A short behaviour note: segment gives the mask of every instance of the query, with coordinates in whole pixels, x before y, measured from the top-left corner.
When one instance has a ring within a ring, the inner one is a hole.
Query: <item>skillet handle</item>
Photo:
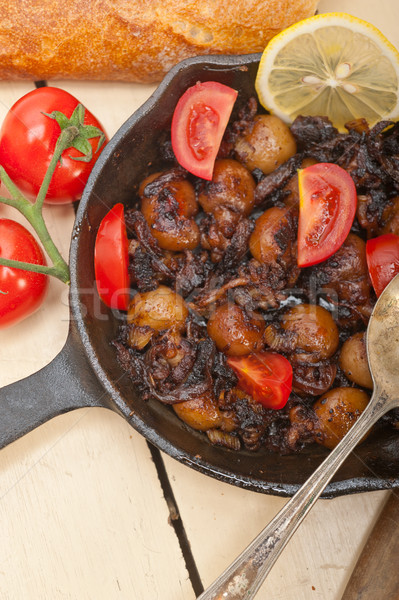
[[[85,407],[112,407],[108,402],[108,396],[97,378],[86,357],[83,346],[75,329],[71,326],[66,343],[60,353],[47,365],[37,372],[21,380],[0,389],[0,449],[47,421],[56,416],[73,409]]]

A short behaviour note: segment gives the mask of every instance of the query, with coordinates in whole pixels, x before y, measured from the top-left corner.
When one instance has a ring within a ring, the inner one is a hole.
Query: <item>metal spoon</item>
[[[397,275],[385,289],[375,305],[367,330],[367,352],[374,385],[373,394],[367,407],[346,435],[305,483],[276,516],[254,540],[197,600],[252,600],[280,554],[297,528],[310,510],[329,481],[349,454],[377,420],[390,410],[399,406],[399,275]]]

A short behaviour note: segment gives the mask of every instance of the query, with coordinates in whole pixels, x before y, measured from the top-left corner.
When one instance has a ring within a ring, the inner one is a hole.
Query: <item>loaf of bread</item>
[[[142,82],[158,82],[173,65],[190,56],[212,54],[243,54],[262,51],[272,36],[293,23],[314,14],[318,0],[3,0],[0,4],[0,79],[54,80],[59,79],[112,80]]]

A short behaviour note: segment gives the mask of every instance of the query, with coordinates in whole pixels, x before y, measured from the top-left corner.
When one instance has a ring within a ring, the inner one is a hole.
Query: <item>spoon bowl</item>
[[[376,304],[369,322],[366,342],[368,359],[374,385],[373,395],[370,404],[384,402],[385,412],[399,405],[399,276],[396,276],[385,289]],[[379,397],[383,396],[383,400]]]
[[[199,596],[198,600],[251,600],[256,594],[270,570],[295,531],[313,506],[325,487],[343,462],[379,418],[390,410],[399,406],[399,275],[397,275],[384,290],[376,304],[368,324],[366,345],[369,364],[374,386],[372,396],[365,410],[349,431],[318,468],[276,516],[255,539],[215,581],[212,585]]]

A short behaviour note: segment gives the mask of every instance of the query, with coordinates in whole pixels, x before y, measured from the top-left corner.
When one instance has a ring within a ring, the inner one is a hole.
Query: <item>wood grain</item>
[[[364,547],[342,597],[342,600],[375,600],[379,598],[386,600],[399,600],[399,571],[398,567],[399,547],[399,495],[393,491],[389,496],[375,525]]]
[[[255,600],[339,600],[353,567],[355,559],[364,545],[386,496],[386,491],[342,497],[331,500],[319,500],[284,551],[258,593]],[[169,457],[164,457],[170,479],[173,483],[175,496],[187,533],[197,565],[205,586],[209,585],[253,539],[287,501],[283,498],[271,497],[236,488],[212,479],[205,481],[203,476],[177,463]]]
[[[146,442],[118,416],[104,409],[83,409],[56,418],[0,452],[0,600],[195,600],[178,541],[170,524],[168,508]],[[340,600],[352,571],[387,497],[387,491],[319,501],[284,552],[258,595],[258,600]],[[209,584],[277,512],[286,500],[253,493],[205,477],[165,456],[167,473],[200,575],[205,585]],[[64,345],[68,327],[68,296],[66,287],[54,281],[45,303],[39,312],[12,329],[0,331],[0,387],[37,370],[49,362]],[[74,83],[59,80],[56,84],[77,96],[99,117],[110,136],[153,91],[154,87],[129,84]],[[321,0],[319,6],[322,11],[343,10],[375,22],[399,46],[397,25],[399,5],[391,0]],[[72,207],[51,207],[46,214],[51,232],[67,257],[73,218]],[[32,83],[5,83],[0,83],[0,122],[14,101],[33,87]],[[9,210],[0,206],[0,216],[11,216]]]
[[[104,409],[89,409],[75,411],[49,422],[2,451],[0,455],[0,488],[1,508],[0,531],[0,595],[3,600],[62,600],[66,598],[77,600],[153,600],[193,600],[194,596],[177,539],[169,522],[169,514],[147,445],[119,416]]]
[[[105,409],[81,409],[52,420],[0,452],[0,597],[5,600],[33,600],[52,599],[97,600],[130,599],[192,600],[194,595],[178,540],[170,523],[170,515],[150,452],[145,440],[117,415]],[[69,321],[68,287],[53,279],[45,302],[37,313],[14,327],[0,331],[0,386],[13,382],[45,366],[62,348],[66,339]],[[122,123],[152,92],[154,87],[119,85],[111,87],[85,84],[80,88],[59,81],[57,86],[66,88],[94,110],[111,136]],[[66,258],[68,254],[74,216],[73,207],[47,207],[45,217],[52,236]],[[1,119],[18,98],[33,88],[33,84],[0,83],[0,103]],[[0,205],[0,214],[24,222],[15,210]]]

